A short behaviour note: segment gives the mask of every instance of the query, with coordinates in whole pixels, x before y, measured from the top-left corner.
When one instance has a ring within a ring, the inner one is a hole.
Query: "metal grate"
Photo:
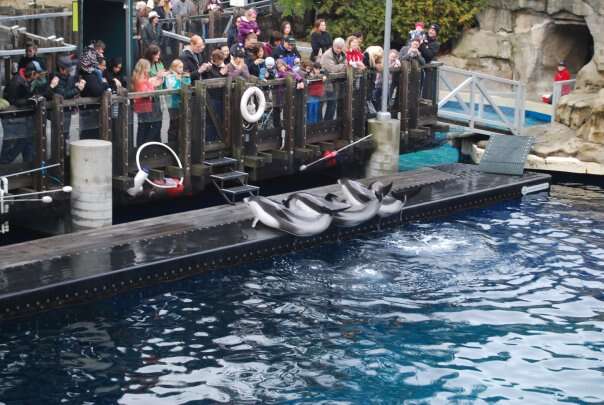
[[[492,135],[479,164],[479,170],[483,172],[499,174],[518,175],[522,175],[529,152],[535,138],[523,136]]]

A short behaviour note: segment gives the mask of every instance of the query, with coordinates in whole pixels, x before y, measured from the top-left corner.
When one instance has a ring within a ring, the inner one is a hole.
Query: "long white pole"
[[[388,113],[390,80],[389,65],[389,59],[391,36],[392,5],[392,0],[386,0],[385,20],[384,41],[383,73],[382,78],[382,91],[381,110],[378,114],[378,120],[387,120],[391,118],[389,111]]]

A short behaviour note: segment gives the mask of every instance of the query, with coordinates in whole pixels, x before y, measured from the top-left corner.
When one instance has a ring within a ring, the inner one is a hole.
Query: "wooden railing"
[[[49,101],[42,99],[33,108],[7,110],[0,113],[4,136],[3,148],[10,147],[17,141],[27,142],[34,147],[33,159],[21,163],[0,165],[0,175],[28,168],[60,163],[59,167],[40,172],[11,184],[12,188],[32,188],[39,190],[62,183],[69,184],[69,177],[65,170],[67,136],[72,126],[71,141],[77,137],[102,139],[113,142],[114,184],[117,191],[131,187],[132,177],[136,171],[135,156],[138,146],[147,140],[160,140],[173,148],[183,164],[182,170],[177,167],[171,156],[161,148],[146,148],[143,153],[144,166],[161,176],[184,177],[185,188],[190,191],[202,191],[209,182],[209,172],[204,160],[227,156],[238,160],[240,169],[248,171],[252,181],[295,174],[299,166],[320,157],[325,151],[341,147],[365,136],[367,120],[370,116],[368,105],[376,78],[368,72],[356,73],[350,69],[344,73],[329,75],[324,83],[325,93],[320,100],[320,114],[312,119],[308,116],[309,86],[298,90],[292,78],[267,81],[233,80],[229,78],[197,81],[194,86],[181,89],[136,93],[123,89],[116,94],[106,93],[99,99],[79,98],[64,100],[58,95]],[[403,133],[437,118],[433,105],[429,110],[418,108],[421,70],[416,64],[404,62],[401,69],[393,72],[395,87],[390,105],[394,117],[400,117]],[[257,86],[264,92],[267,100],[267,112],[257,124],[251,125],[242,120],[239,104],[241,96],[248,86]],[[361,163],[369,157],[371,142],[352,147],[348,158]],[[140,113],[140,101],[151,99],[151,114]]]

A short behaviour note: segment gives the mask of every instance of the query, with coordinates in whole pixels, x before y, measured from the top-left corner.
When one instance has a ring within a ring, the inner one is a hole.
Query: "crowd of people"
[[[194,84],[198,80],[229,77],[234,78],[241,77],[247,80],[267,80],[291,77],[295,81],[297,90],[308,87],[307,119],[309,123],[334,119],[336,112],[335,89],[326,81],[326,74],[344,72],[349,66],[358,71],[369,69],[375,73],[373,100],[377,106],[381,96],[382,70],[385,62],[392,68],[397,68],[402,60],[417,60],[421,65],[434,60],[439,50],[438,34],[440,27],[436,23],[424,30],[424,23],[417,23],[414,30],[409,32],[408,43],[399,51],[392,49],[386,59],[382,48],[376,45],[364,48],[362,32],[353,33],[345,39],[340,37],[332,39],[325,19],[317,19],[310,35],[312,51],[308,60],[304,59],[298,50],[290,22],[284,21],[280,31],[262,33],[257,20],[257,12],[252,7],[236,18],[225,45],[211,52],[208,59],[204,59],[205,41],[201,35],[192,35],[190,41],[166,67],[163,63],[161,40],[164,30],[171,29],[162,19],[175,15],[190,15],[193,11],[191,0],[159,0],[157,7],[151,9],[145,1],[137,3],[141,25],[138,30],[144,45],[142,56],[136,63],[131,75],[126,75],[120,58],[105,59],[106,44],[100,40],[92,42],[78,58],[74,55],[57,57],[57,71],[48,76],[42,59],[37,56],[35,43],[27,44],[25,56],[19,61],[19,70],[7,86],[4,95],[10,104],[21,107],[31,105],[39,97],[52,98],[55,94],[69,100],[75,97],[99,97],[106,91],[118,92],[122,87],[138,93],[161,89],[177,89]],[[160,140],[161,112],[151,96],[134,99],[133,110],[137,113],[139,124],[137,144]],[[22,149],[22,145],[4,145],[0,163],[11,162]],[[179,95],[169,98],[167,105],[171,116],[177,117],[180,101]],[[206,0],[205,9],[214,11],[222,6],[219,0]],[[273,115],[274,127],[280,126],[280,110],[275,108]],[[168,137],[176,137],[177,131],[172,127]],[[260,37],[268,40],[261,43]]]

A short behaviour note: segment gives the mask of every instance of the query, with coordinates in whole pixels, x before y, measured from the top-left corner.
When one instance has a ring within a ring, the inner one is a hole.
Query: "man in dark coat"
[[[36,94],[32,88],[32,83],[38,79],[42,70],[38,63],[30,62],[23,70],[23,75],[18,74],[13,77],[7,86],[5,92],[6,98],[11,105],[24,108],[36,105]],[[22,153],[24,163],[33,161],[34,151],[32,137],[21,137],[21,138],[4,141],[0,158],[0,165],[11,163]],[[28,119],[23,124],[23,117],[20,117],[18,125],[27,125],[33,121]],[[6,123],[4,123],[6,132],[7,128]]]
[[[68,56],[58,58],[57,63],[58,70],[56,75],[51,80],[49,86],[49,92],[51,96],[56,94],[61,96],[65,99],[72,99],[79,95],[86,85],[86,81],[75,76],[70,75],[70,69],[74,63]]]
[[[284,43],[276,48],[273,52],[272,56],[275,60],[282,59],[288,66],[293,67],[296,59],[301,59],[300,53],[296,50],[296,42],[293,37],[289,36],[289,37],[284,38]]]
[[[49,97],[56,95],[62,96],[64,100],[72,99],[80,95],[86,85],[86,81],[74,75],[70,75],[70,71],[75,62],[66,56],[58,58],[57,62],[58,72],[51,80],[49,86]],[[69,132],[71,123],[72,109],[70,108],[65,108],[64,111],[63,132],[65,141],[69,139]]]
[[[436,57],[438,53],[440,48],[440,44],[437,39],[440,28],[439,24],[432,24],[429,29],[428,35],[421,44],[419,49],[426,63],[432,62]]]
[[[211,63],[202,63],[202,53],[205,48],[205,42],[199,35],[191,36],[190,45],[186,46],[185,47],[179,56],[179,58],[183,63],[183,70],[191,75],[191,83],[202,78],[202,74],[211,68]]]

